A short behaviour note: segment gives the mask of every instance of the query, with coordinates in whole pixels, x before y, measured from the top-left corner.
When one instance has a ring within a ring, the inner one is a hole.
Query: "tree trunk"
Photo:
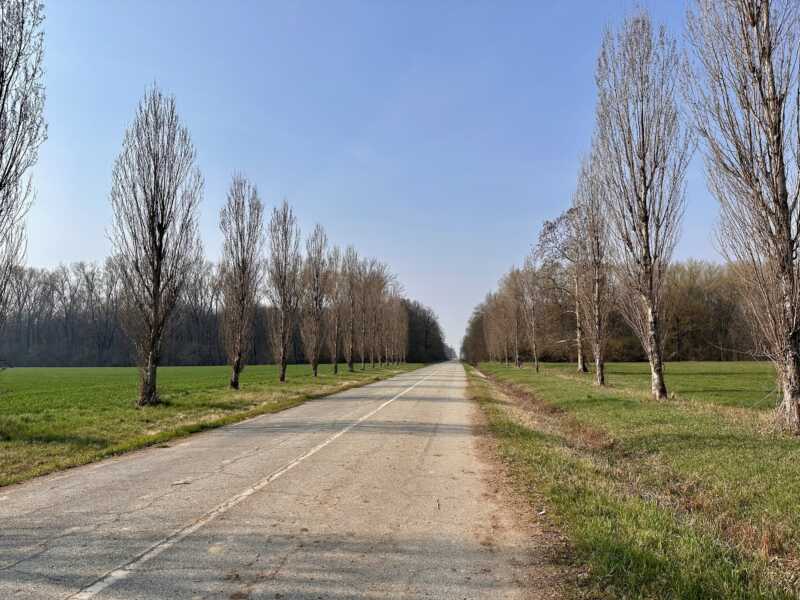
[[[598,386],[605,386],[604,367],[604,335],[600,304],[601,300],[600,288],[601,282],[600,267],[595,262],[593,289],[593,316],[594,336],[593,351],[595,360],[596,382]]]
[[[352,341],[352,337],[348,344],[349,350],[347,357],[347,364],[349,373],[354,371],[354,350]]]
[[[800,433],[800,357],[796,351],[789,351],[784,360],[784,364],[780,367],[780,380],[782,392],[782,398],[779,410],[781,418],[785,426],[793,433]]]
[[[581,321],[580,304],[579,299],[578,278],[576,272],[574,279],[575,295],[576,336],[577,356],[577,370],[581,373],[586,373],[588,370],[585,359],[583,349],[583,333]]]
[[[159,403],[159,398],[157,392],[157,378],[158,354],[157,350],[151,349],[147,357],[147,362],[141,376],[140,395],[138,402],[139,406],[155,405]]]
[[[317,361],[316,359],[312,361],[312,366],[313,376],[316,377],[318,376],[318,359]]]
[[[604,365],[604,361],[602,355],[600,351],[596,351],[595,356],[596,382],[597,385],[601,386],[605,386]]]
[[[239,375],[241,371],[241,352],[238,352],[233,362],[232,366],[232,370],[230,382],[230,388],[237,390],[239,389]]]
[[[286,380],[287,360],[286,362],[285,356],[282,356],[280,362],[280,370],[279,381],[281,382],[285,382]]]
[[[667,390],[663,375],[663,366],[660,335],[658,318],[651,304],[648,302],[647,310],[648,328],[648,355],[651,371],[651,392],[654,400],[667,400]]]
[[[333,371],[334,375],[338,375],[338,327],[334,339],[332,354],[333,367]]]

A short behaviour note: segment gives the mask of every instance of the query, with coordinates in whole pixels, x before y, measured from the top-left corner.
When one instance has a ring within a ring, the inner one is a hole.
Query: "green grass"
[[[158,370],[159,388],[163,403],[155,407],[135,408],[139,375],[135,368],[17,368],[0,372],[0,487],[60,469],[87,463],[101,458],[268,412],[275,412],[300,403],[310,398],[378,380],[421,366],[415,365],[349,372],[340,366],[340,374],[334,377],[331,365],[321,365],[319,378],[313,378],[309,365],[289,365],[286,384],[279,384],[275,365],[248,366],[242,375],[240,392],[229,390],[227,386],[230,372],[228,367],[163,367]]]
[[[725,406],[766,410],[773,409],[777,403],[775,370],[770,362],[743,361],[741,362],[670,362],[665,365],[665,377],[670,392],[687,399],[709,402]],[[636,389],[645,392],[650,389],[650,378],[649,365],[645,363],[609,363],[606,367],[606,375],[609,385]],[[548,363],[544,368],[572,375],[576,370],[575,363]]]
[[[767,416],[761,410],[711,411],[701,400],[728,405],[717,382],[727,377],[729,389],[740,388],[738,372],[745,388],[759,377],[751,363],[696,363],[682,372],[684,386],[693,383],[701,402],[655,402],[648,400],[638,366],[609,364],[615,389],[601,390],[591,384],[591,377],[563,377],[562,367],[545,369],[542,373],[494,364],[481,364],[480,370],[513,389],[531,393],[553,430],[526,434],[538,454],[527,459],[533,469],[537,464],[551,489],[548,494],[570,527],[577,542],[603,577],[626,590],[626,598],[780,597],[766,592],[759,574],[763,570],[762,557],[769,557],[770,578],[784,586],[800,572],[800,514],[797,510],[800,487],[800,440],[764,428]],[[607,525],[618,529],[607,540],[599,529],[605,510]],[[670,583],[664,592],[655,593],[665,583],[652,577],[663,568]],[[677,389],[677,365],[670,365],[667,383]],[[715,557],[710,565],[694,553],[701,548]],[[693,568],[699,565],[713,579],[702,580]],[[603,570],[616,564],[626,572],[609,574]],[[616,536],[621,546],[612,552],[607,542]],[[659,568],[629,562],[641,554],[640,559]],[[542,453],[557,463],[549,471]],[[633,593],[638,585],[653,592]]]

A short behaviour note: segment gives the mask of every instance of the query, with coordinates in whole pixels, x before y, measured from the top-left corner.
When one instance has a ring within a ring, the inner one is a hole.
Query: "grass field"
[[[670,393],[674,393],[685,399],[711,402],[726,406],[769,410],[775,407],[777,400],[775,372],[771,362],[682,362],[666,363],[665,374]],[[636,389],[644,392],[648,390],[651,382],[648,363],[609,363],[606,369],[607,382],[612,386]],[[553,363],[544,366],[549,370],[571,375],[575,373],[576,368],[575,364]]]
[[[800,588],[800,512],[796,511],[800,488],[800,441],[772,429],[763,395],[774,383],[768,365],[748,363],[690,363],[668,365],[667,385],[678,394],[675,400],[658,404],[647,399],[647,365],[609,365],[610,389],[600,390],[591,384],[591,377],[574,374],[574,365],[549,365],[538,375],[529,367],[522,370],[491,363],[479,366],[499,387],[471,376],[473,394],[482,401],[505,454],[521,481],[543,494],[576,547],[579,557],[591,566],[595,587],[611,597],[642,598],[795,598]],[[517,400],[510,404],[499,395],[504,391]]]
[[[348,373],[345,367],[334,377],[331,365],[321,365],[319,378],[314,379],[309,365],[289,365],[286,384],[279,384],[275,365],[249,366],[242,375],[240,392],[228,390],[229,368],[223,366],[201,367],[163,367],[159,369],[159,390],[164,402],[160,406],[140,408],[134,406],[138,388],[138,374],[136,368],[17,368],[0,372],[0,486],[16,482],[56,470],[97,460],[106,456],[165,441],[172,438],[268,412],[274,412],[297,404],[309,398],[385,378],[421,365],[407,365]]]

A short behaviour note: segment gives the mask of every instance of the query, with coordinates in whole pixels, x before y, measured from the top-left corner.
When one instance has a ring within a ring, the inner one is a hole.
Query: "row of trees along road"
[[[110,198],[114,216],[111,232],[113,254],[102,267],[83,263],[50,271],[22,268],[25,243],[23,219],[33,195],[29,172],[45,139],[43,68],[43,5],[35,0],[5,0],[0,3],[0,316],[17,337],[5,336],[4,349],[36,345],[43,331],[56,337],[73,357],[82,342],[99,364],[123,360],[129,351],[118,341],[123,330],[132,341],[141,376],[139,405],[158,403],[157,372],[164,359],[165,343],[181,344],[181,334],[204,338],[211,358],[220,354],[212,339],[218,338],[231,368],[230,386],[238,389],[240,374],[253,351],[259,312],[272,342],[271,353],[278,365],[282,382],[298,336],[316,377],[325,346],[328,358],[337,364],[342,355],[351,371],[358,358],[363,369],[367,363],[398,363],[422,352],[411,345],[411,320],[424,321],[434,330],[425,342],[425,360],[442,360],[446,353],[438,323],[430,311],[402,297],[402,287],[386,265],[371,259],[361,259],[354,248],[330,248],[324,229],[318,225],[305,243],[305,257],[301,251],[301,237],[294,213],[285,201],[267,215],[255,186],[242,175],[234,175],[219,221],[224,240],[222,260],[216,267],[205,261],[197,221],[204,184],[189,131],[180,119],[174,99],[153,86],[142,99],[113,168]]]
[[[255,185],[238,173],[233,177],[219,221],[224,240],[222,260],[212,282],[218,286],[223,347],[231,367],[230,386],[236,389],[253,341],[255,313],[262,293],[270,303],[266,315],[273,356],[279,367],[279,380],[285,381],[295,333],[299,330],[303,351],[316,377],[325,346],[336,371],[341,356],[351,372],[359,359],[361,366],[405,362],[409,353],[409,303],[402,298],[402,287],[387,265],[374,259],[361,259],[354,247],[331,247],[323,226],[316,226],[304,245],[294,212],[286,201],[272,209],[268,219]],[[196,219],[204,182],[195,164],[196,152],[187,130],[178,117],[175,100],[155,88],[147,92],[127,133],[113,172],[111,199],[115,219],[112,235],[114,254],[106,269],[117,272],[121,286],[120,311],[122,326],[133,340],[142,375],[140,404],[158,403],[156,380],[167,324],[173,318],[182,296],[194,291],[192,274],[205,268]]]
[[[715,315],[714,322],[728,323],[707,341],[729,338],[731,331],[742,334],[729,349],[751,340],[750,355],[769,358],[775,365],[781,393],[779,416],[787,428],[800,433],[800,295],[798,246],[800,231],[800,128],[800,92],[797,49],[800,44],[800,5],[794,0],[695,0],[687,15],[688,47],[682,50],[664,27],[654,27],[646,11],[635,12],[616,30],[605,33],[596,69],[597,95],[596,124],[589,151],[582,164],[571,206],[560,218],[546,223],[523,269],[513,269],[474,314],[462,350],[465,355],[511,356],[518,360],[523,342],[536,361],[543,320],[548,308],[568,297],[579,369],[586,370],[585,347],[591,351],[596,367],[596,383],[604,385],[603,367],[613,337],[618,341],[620,319],[635,337],[650,366],[653,399],[668,398],[663,369],[670,319],[681,321],[680,306],[669,303],[671,263],[684,209],[686,168],[698,141],[704,153],[709,189],[722,206],[718,242],[729,262],[721,278],[735,281],[719,306],[727,315]],[[705,329],[706,323],[692,323],[690,328]]]

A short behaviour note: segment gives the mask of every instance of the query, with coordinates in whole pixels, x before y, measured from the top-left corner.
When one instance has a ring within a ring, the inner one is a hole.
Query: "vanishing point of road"
[[[328,598],[518,598],[521,592],[514,565],[525,559],[520,548],[504,542],[497,530],[504,510],[492,492],[478,442],[477,407],[465,397],[466,376],[460,364],[446,362],[281,411],[131,454],[0,489],[0,598],[140,599],[259,598],[311,599]]]

